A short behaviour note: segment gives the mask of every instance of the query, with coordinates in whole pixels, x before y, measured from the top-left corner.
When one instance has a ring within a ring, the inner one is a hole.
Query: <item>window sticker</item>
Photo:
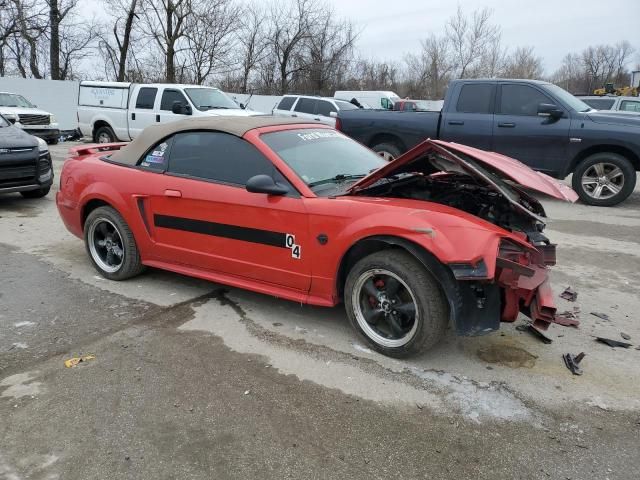
[[[335,131],[328,130],[326,131],[318,131],[307,133],[302,133],[296,134],[300,139],[304,141],[311,141],[319,139],[342,137],[339,133]]]
[[[164,163],[164,158],[165,157],[152,154],[151,155],[147,155],[145,159],[145,162],[150,163],[160,164]]]

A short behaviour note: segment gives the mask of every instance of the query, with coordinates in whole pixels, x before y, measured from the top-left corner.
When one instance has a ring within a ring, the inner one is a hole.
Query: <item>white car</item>
[[[7,92],[0,92],[0,114],[4,116],[8,121],[32,135],[40,138],[51,144],[57,143],[60,136],[60,131],[54,115],[49,112],[39,109],[23,96],[15,93]]]
[[[120,141],[129,141],[137,137],[144,128],[154,124],[171,122],[189,117],[228,116],[249,116],[261,113],[243,109],[222,91],[216,88],[194,85],[172,84],[137,84],[122,82],[109,82],[83,81],[80,85],[78,101],[78,120],[81,133],[99,143],[110,143]]]
[[[607,111],[615,111],[616,113],[625,112],[640,114],[640,97],[606,95],[608,96],[578,96],[578,98],[596,110]]]
[[[357,100],[362,105],[374,109],[380,109],[393,110],[394,104],[402,99],[393,91],[335,91],[333,98],[348,101]]]
[[[293,117],[326,124],[335,128],[337,112],[341,110],[351,110],[359,108],[347,101],[335,99],[330,97],[322,97],[298,95],[284,95],[282,99],[273,111],[274,115]]]

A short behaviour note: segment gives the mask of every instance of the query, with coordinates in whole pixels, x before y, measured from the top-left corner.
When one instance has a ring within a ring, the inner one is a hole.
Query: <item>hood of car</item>
[[[407,172],[411,170],[420,171],[425,170],[417,163],[422,162],[435,163],[429,160],[428,153],[437,153],[441,160],[435,161],[437,169],[445,172],[460,171],[478,178],[483,182],[493,186],[495,190],[504,194],[508,186],[505,181],[564,201],[575,202],[578,198],[577,194],[570,188],[564,184],[544,174],[533,170],[515,159],[500,154],[485,151],[463,145],[436,140],[426,140],[401,156],[350,186],[347,192],[354,192],[368,187],[385,177],[398,173]]]
[[[597,111],[595,112],[589,112],[587,115],[589,119],[596,123],[602,124],[606,124],[623,126],[640,127],[640,114],[631,112]]]
[[[5,114],[9,114],[24,115],[28,114],[33,115],[50,115],[52,113],[36,108],[12,107],[0,106],[0,113]]]
[[[33,148],[38,146],[38,142],[36,138],[18,127],[10,126],[8,127],[0,127],[0,158],[2,157],[3,149],[26,148]]]

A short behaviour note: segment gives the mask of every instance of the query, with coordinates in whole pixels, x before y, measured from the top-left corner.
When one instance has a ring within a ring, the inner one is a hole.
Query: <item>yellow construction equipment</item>
[[[631,74],[631,82],[629,86],[619,87],[616,88],[613,83],[606,83],[604,88],[599,88],[594,90],[594,95],[605,95],[628,96],[639,96],[640,84],[640,71],[633,71]]]

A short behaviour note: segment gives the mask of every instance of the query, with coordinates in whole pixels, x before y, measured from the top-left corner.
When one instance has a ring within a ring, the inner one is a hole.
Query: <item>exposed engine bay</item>
[[[452,207],[464,211],[510,231],[519,231],[524,233],[544,231],[546,214],[540,203],[519,188],[509,183],[498,175],[483,168],[481,172],[468,172],[437,154],[430,154],[421,162],[415,161],[405,167],[402,172],[397,171],[358,193],[383,197],[404,198],[434,202]]]

